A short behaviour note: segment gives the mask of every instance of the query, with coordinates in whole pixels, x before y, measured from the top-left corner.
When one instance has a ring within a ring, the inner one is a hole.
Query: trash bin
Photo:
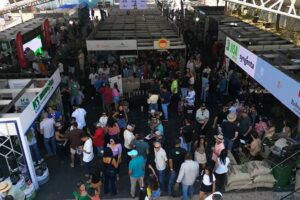
[[[276,187],[285,187],[289,185],[290,185],[291,181],[291,175],[293,167],[294,166],[288,165],[284,165],[286,166],[276,166],[272,171],[273,175],[277,182],[276,183]]]

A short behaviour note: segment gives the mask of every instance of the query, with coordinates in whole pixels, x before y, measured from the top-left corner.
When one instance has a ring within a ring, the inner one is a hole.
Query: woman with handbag
[[[103,159],[103,164],[104,182],[104,194],[106,194],[110,191],[112,195],[116,195],[117,194],[116,183],[116,170],[118,167],[118,161],[113,157],[113,153],[111,149],[112,148],[107,148],[104,150]]]
[[[113,156],[118,163],[118,166],[116,170],[116,179],[119,180],[119,172],[121,161],[122,157],[121,159],[122,153],[122,146],[117,139],[111,138],[108,145],[106,146],[110,148],[111,148],[112,152],[113,152]]]

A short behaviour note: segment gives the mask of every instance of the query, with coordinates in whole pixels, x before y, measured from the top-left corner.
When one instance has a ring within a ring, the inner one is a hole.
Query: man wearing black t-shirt
[[[190,121],[190,119],[186,118],[184,124],[185,122],[185,126],[180,129],[180,132],[183,137],[185,144],[186,142],[187,148],[187,150],[190,154],[191,152],[192,142],[194,134],[195,131],[193,126]]]
[[[168,193],[170,197],[173,192],[173,187],[178,175],[181,165],[184,161],[185,159],[186,151],[182,148],[180,146],[180,140],[178,139],[176,139],[175,144],[175,148],[170,151],[169,160],[170,173],[169,177],[168,188]]]
[[[232,150],[233,145],[235,141],[238,137],[238,128],[235,122],[235,121],[237,117],[235,113],[229,113],[227,116],[227,121],[225,121],[221,124],[221,128],[224,138],[224,144],[226,149],[230,151]]]
[[[227,105],[223,105],[222,110],[216,115],[213,123],[213,127],[211,128],[215,129],[221,125],[223,121],[225,121],[228,114],[228,107]]]

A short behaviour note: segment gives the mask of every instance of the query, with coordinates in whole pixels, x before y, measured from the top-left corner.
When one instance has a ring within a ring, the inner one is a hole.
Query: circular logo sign
[[[165,39],[160,39],[158,42],[158,44],[159,48],[164,49],[168,47],[168,45],[169,41]]]

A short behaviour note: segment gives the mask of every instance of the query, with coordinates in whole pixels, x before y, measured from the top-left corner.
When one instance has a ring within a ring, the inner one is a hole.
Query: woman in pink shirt
[[[223,149],[225,149],[224,142],[224,140],[223,135],[219,134],[220,135],[215,136],[216,141],[212,154],[212,159],[215,163],[220,154]]]
[[[120,99],[120,91],[118,87],[117,83],[114,83],[114,86],[112,91],[113,101],[115,108],[116,112],[117,111]]]

